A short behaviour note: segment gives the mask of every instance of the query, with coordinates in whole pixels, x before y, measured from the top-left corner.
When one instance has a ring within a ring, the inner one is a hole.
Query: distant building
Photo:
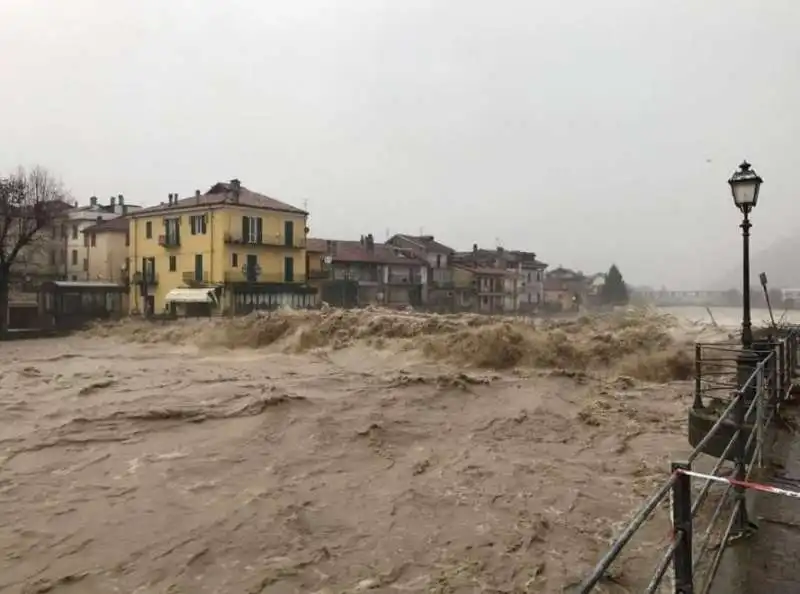
[[[454,271],[452,267],[452,259],[455,250],[435,240],[434,235],[421,235],[395,234],[386,243],[407,253],[425,262],[427,266],[427,282],[423,287],[422,300],[426,305],[451,309],[454,305]]]
[[[548,309],[558,311],[576,311],[586,303],[590,284],[590,280],[582,273],[559,266],[546,274],[544,281],[544,302]]]
[[[88,245],[87,252],[87,271],[88,279],[92,281],[105,281],[120,284],[126,284],[129,280],[129,263],[128,254],[130,242],[129,231],[130,222],[128,217],[119,217],[114,219],[105,220],[85,228],[82,232]]]
[[[359,241],[343,240],[309,239],[309,265],[314,271],[315,283],[320,289],[320,298],[333,305],[352,306],[381,305],[391,307],[422,304],[423,287],[427,282],[427,268],[424,261],[392,245],[376,243],[372,234],[366,234]]]
[[[124,196],[121,194],[110,198],[108,204],[99,204],[97,197],[91,197],[88,205],[74,207],[67,212],[65,224],[66,234],[64,247],[66,266],[65,276],[67,280],[77,281],[90,280],[89,265],[89,237],[83,232],[86,228],[104,221],[114,219],[126,214],[141,210],[141,206],[125,204]]]
[[[464,263],[457,263],[453,265],[454,275],[455,308],[461,310],[474,311],[488,314],[508,312],[507,306],[508,286],[506,282],[514,274],[504,269]]]
[[[458,252],[451,257],[456,266],[476,269],[502,271],[502,298],[498,306],[494,297],[486,294],[481,297],[481,305],[485,305],[483,297],[486,297],[486,302],[492,304],[492,311],[521,312],[537,311],[544,299],[543,275],[547,265],[537,260],[536,253],[516,250],[506,250],[500,247],[493,250],[481,249],[475,244],[471,252]],[[488,283],[488,277],[484,281],[484,286],[497,284]]]

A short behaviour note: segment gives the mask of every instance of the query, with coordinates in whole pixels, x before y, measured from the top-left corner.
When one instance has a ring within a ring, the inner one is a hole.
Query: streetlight
[[[743,244],[743,316],[741,341],[744,350],[751,350],[753,340],[751,322],[750,291],[750,265],[749,242],[751,223],[748,215],[757,203],[760,187],[763,181],[751,167],[747,161],[743,161],[738,169],[728,181],[731,188],[734,203],[744,215],[740,226],[742,230]]]
[[[747,405],[757,396],[755,386],[748,384],[759,359],[758,355],[753,352],[753,340],[751,324],[750,297],[750,276],[749,233],[751,226],[749,214],[757,203],[760,187],[763,181],[752,169],[747,160],[743,162],[729,180],[734,203],[742,213],[743,217],[741,224],[743,243],[743,297],[742,348],[737,361],[738,384],[743,391],[733,411],[733,421],[737,430],[735,446],[733,450],[735,467],[735,478],[740,481],[746,480],[746,468],[748,434],[756,430],[752,424],[748,433],[747,428]],[[739,501],[737,517],[737,529],[740,534],[746,534],[752,526],[748,519],[747,510],[744,504],[744,489],[737,485],[736,490]]]

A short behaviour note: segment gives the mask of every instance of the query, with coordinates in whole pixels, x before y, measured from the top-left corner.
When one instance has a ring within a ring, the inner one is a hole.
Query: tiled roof
[[[576,272],[576,271],[559,266],[559,267],[553,269],[547,273],[548,277],[556,278],[555,277],[567,280],[582,280],[586,279],[586,276],[580,272]]]
[[[310,252],[323,253],[327,253],[327,240],[316,238],[307,238],[306,245],[306,249]]]
[[[479,267],[474,267],[462,264],[454,264],[454,268],[471,272],[478,275],[505,276],[514,272],[512,271],[507,271],[502,269],[487,267],[477,266]]]
[[[173,204],[162,204],[142,209],[131,214],[135,217],[144,216],[181,209],[195,208],[199,206],[214,206],[227,204],[307,215],[306,211],[275,199],[252,191],[243,186],[239,186],[238,193],[238,201],[235,201],[235,187],[233,183],[227,182],[218,182],[204,194],[179,199]]]
[[[127,232],[129,229],[129,225],[130,221],[129,217],[117,217],[117,218],[106,220],[90,226],[81,231],[85,233],[120,232]]]
[[[500,260],[510,263],[521,264],[523,268],[532,269],[543,269],[547,268],[547,264],[537,260],[534,253],[517,250],[487,249],[473,249],[472,251],[456,252],[453,255],[455,259],[464,262],[482,262]]]
[[[375,243],[371,250],[359,241],[345,240],[329,240],[317,238],[308,238],[307,243],[307,250],[318,253],[330,254],[335,262],[390,264],[420,265],[423,263],[415,258],[402,256],[396,253],[393,247],[385,244]],[[329,251],[329,242],[332,247]]]
[[[455,250],[435,240],[433,235],[421,235],[417,236],[404,234],[397,234],[393,237],[399,237],[416,244],[428,251],[433,252],[437,252],[449,254],[455,253]]]

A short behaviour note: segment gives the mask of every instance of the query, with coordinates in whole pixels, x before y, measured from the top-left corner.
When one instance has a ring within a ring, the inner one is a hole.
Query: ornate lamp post
[[[741,340],[743,349],[748,350],[752,347],[753,340],[751,322],[750,287],[750,265],[749,242],[751,223],[749,217],[750,212],[757,205],[760,187],[763,181],[751,167],[747,161],[743,161],[739,168],[728,181],[730,185],[734,203],[744,215],[740,226],[742,230],[743,244],[743,315]]]
[[[751,226],[749,215],[757,203],[762,180],[752,169],[750,164],[744,161],[729,180],[734,203],[743,215],[741,225],[743,240],[743,293],[742,348],[737,358],[737,383],[741,389],[746,385],[759,361],[759,354],[752,350],[754,346],[751,323],[749,234]],[[736,463],[736,478],[743,479],[745,475],[744,466],[747,456],[746,445],[752,430],[752,425],[748,426],[745,417],[747,408],[755,395],[755,388],[751,383],[733,413],[732,418],[725,422],[703,449],[704,453],[719,458],[728,450],[726,458]],[[712,401],[708,407],[704,406],[701,394],[700,372],[698,367],[696,382],[694,403],[689,412],[689,443],[694,446],[699,445],[717,421],[721,412]],[[745,532],[748,528],[747,514],[741,513],[739,519],[738,529]],[[730,451],[729,444],[735,432],[741,428],[735,448]],[[699,354],[695,357],[700,360]]]

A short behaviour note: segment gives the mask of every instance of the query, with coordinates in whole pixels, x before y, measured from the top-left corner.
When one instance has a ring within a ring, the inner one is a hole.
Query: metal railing
[[[152,285],[158,285],[158,274],[154,272],[134,272],[132,276],[132,282],[139,285],[143,284]]]
[[[798,347],[800,343],[800,327],[783,328],[769,339],[755,343],[752,350],[745,351],[732,345],[699,344],[696,348],[696,372],[693,411],[719,412],[685,461],[672,463],[670,475],[636,512],[613,542],[606,553],[579,587],[580,594],[592,592],[607,576],[609,569],[636,533],[663,503],[670,502],[672,525],[671,541],[662,549],[644,592],[648,594],[659,592],[668,569],[672,566],[672,592],[687,594],[696,592],[706,594],[710,591],[728,545],[738,537],[746,536],[752,528],[747,516],[743,484],[761,464],[766,432],[781,404],[789,397],[798,361]],[[728,460],[733,462],[733,480],[728,482],[702,532],[698,531],[699,514],[704,503],[708,500],[711,485],[723,475],[723,467]],[[727,430],[731,438],[720,445],[716,463],[698,484],[693,484],[692,465]],[[717,526],[727,510],[729,515],[718,543],[712,543],[712,537],[719,532]],[[743,368],[752,371],[744,378]],[[737,383],[737,376],[745,380]]]
[[[184,283],[189,284],[209,284],[209,273],[206,271],[199,273],[196,271],[193,270],[189,271],[182,271],[182,279]]]
[[[244,235],[240,233],[225,233],[223,237],[224,243],[235,245],[258,246],[283,247],[293,249],[301,249],[307,247],[307,242],[305,237],[301,236],[288,237],[282,234],[273,235],[263,234],[259,237],[255,235]]]
[[[292,275],[291,280],[287,280],[287,276],[282,273],[273,272],[253,271],[232,270],[224,272],[224,281],[228,283],[280,283],[301,284],[306,282],[306,277],[302,274],[297,274]]]

